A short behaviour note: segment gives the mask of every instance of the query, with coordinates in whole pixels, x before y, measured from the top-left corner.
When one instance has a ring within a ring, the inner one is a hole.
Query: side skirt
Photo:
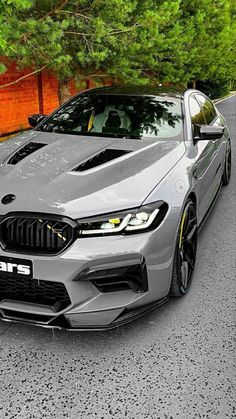
[[[220,184],[220,185],[210,205],[207,211],[198,227],[198,231],[200,231],[205,223],[211,211],[212,210],[217,199],[222,187],[222,180]]]

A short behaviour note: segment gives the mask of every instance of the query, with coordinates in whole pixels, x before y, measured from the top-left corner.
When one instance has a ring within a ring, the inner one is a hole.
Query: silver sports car
[[[188,291],[193,275],[196,256],[198,232],[209,212],[221,188],[229,182],[231,169],[231,151],[230,136],[223,117],[208,98],[197,90],[175,91],[171,89],[148,87],[105,87],[82,92],[71,99],[49,116],[31,114],[29,121],[34,129],[0,144],[0,317],[4,320],[31,323],[46,327],[54,327],[72,330],[110,329],[133,319],[165,302],[169,296],[180,297]]]

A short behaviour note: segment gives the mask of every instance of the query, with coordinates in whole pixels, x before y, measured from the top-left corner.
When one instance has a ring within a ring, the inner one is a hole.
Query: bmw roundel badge
[[[2,204],[6,205],[12,203],[16,198],[17,197],[13,194],[8,194],[4,196],[1,201],[2,203]]]

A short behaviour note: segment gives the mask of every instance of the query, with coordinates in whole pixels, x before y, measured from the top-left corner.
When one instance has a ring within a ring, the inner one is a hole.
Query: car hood
[[[180,159],[185,152],[185,146],[183,142],[172,140],[151,140],[117,139],[58,134],[31,131],[0,144],[0,212],[1,216],[13,211],[25,211],[65,215],[75,219],[102,213],[136,207],[140,206],[150,193]],[[30,142],[40,144],[40,148],[36,149],[30,154],[26,152],[21,153],[20,159],[10,160],[20,150]],[[99,156],[103,156],[104,150],[110,152],[115,150],[120,156],[103,163]],[[17,198],[11,203],[5,206],[1,201],[6,194],[14,194]],[[80,170],[74,170],[85,162],[89,162]],[[98,156],[97,160],[93,160],[93,156]],[[89,168],[91,161],[93,167]]]

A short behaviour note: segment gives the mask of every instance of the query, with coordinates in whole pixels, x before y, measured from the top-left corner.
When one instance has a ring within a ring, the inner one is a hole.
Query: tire
[[[181,297],[187,293],[191,284],[195,266],[197,246],[197,238],[198,234],[197,223],[196,209],[194,204],[192,200],[188,199],[182,214],[177,239],[176,245],[173,265],[172,278],[170,290],[170,295],[174,297]]]
[[[232,159],[231,144],[230,139],[227,144],[226,154],[225,159],[224,171],[222,177],[222,182],[224,186],[228,185],[230,181],[231,175],[231,165]]]

